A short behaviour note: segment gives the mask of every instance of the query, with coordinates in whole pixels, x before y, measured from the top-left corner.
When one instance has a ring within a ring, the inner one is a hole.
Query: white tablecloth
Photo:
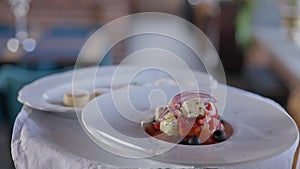
[[[34,110],[25,106],[21,111],[16,120],[13,132],[12,142],[11,144],[13,160],[17,169],[64,169],[68,168],[77,169],[87,168],[91,169],[98,168],[118,168],[127,167],[132,168],[144,166],[143,168],[157,168],[162,167],[177,168],[181,168],[184,166],[179,166],[157,162],[145,159],[128,159],[116,156],[103,150],[94,144],[87,136],[76,119],[65,118],[49,113]],[[217,169],[290,169],[297,144],[295,143],[290,149],[278,156],[260,161],[249,163],[220,167]],[[187,166],[184,168],[193,168]]]
[[[147,159],[132,159],[114,155],[102,149],[89,139],[76,118],[71,118],[63,117],[56,113],[37,110],[24,106],[16,119],[14,127],[11,145],[12,151],[12,156],[17,169],[60,169],[70,168],[74,169],[91,168],[165,168],[194,168],[194,166],[183,166],[164,163]],[[256,161],[247,162],[239,164],[214,167],[213,166],[207,167],[197,166],[197,168],[216,169],[291,169],[293,159],[298,143],[298,139],[294,144],[285,151],[280,153],[276,156]],[[279,106],[279,105],[265,98],[266,102]]]
[[[122,158],[107,152],[101,149],[88,138],[81,127],[77,119],[73,119],[62,117],[49,113],[37,111],[27,107],[23,107],[23,108],[16,120],[13,133],[12,142],[12,154],[15,165],[17,169],[43,169],[41,168],[50,169],[61,169],[70,168],[74,169],[91,168],[116,168],[124,166],[134,167],[135,166],[143,166],[151,168],[160,166],[165,167],[170,165],[160,163],[148,160],[130,159]]]

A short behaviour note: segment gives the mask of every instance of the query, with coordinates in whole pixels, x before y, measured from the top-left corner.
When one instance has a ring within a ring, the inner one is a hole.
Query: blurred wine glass
[[[15,37],[8,40],[7,44],[7,48],[12,52],[17,52],[18,48],[22,46],[23,50],[27,52],[31,52],[35,50],[36,46],[36,41],[32,38],[29,37],[27,21],[27,15],[30,8],[29,3],[30,5],[30,0],[8,0],[15,18],[15,31],[16,29]]]

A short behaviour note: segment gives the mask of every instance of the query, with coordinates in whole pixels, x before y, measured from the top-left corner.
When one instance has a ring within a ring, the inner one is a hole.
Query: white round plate
[[[63,97],[65,93],[73,88],[82,90],[83,89],[91,92],[95,89],[102,89],[110,92],[111,85],[114,88],[126,87],[130,84],[137,85],[176,85],[176,82],[167,73],[154,69],[146,70],[144,71],[142,67],[125,65],[127,66],[107,66],[83,68],[79,69],[73,70],[44,77],[29,84],[23,87],[19,92],[18,100],[22,103],[32,108],[39,110],[74,116],[75,108],[66,106],[63,103]],[[209,75],[196,71],[194,73],[197,80],[197,83],[203,86],[210,86],[210,79],[212,82],[213,87],[218,83]],[[175,74],[179,76],[181,81],[187,85],[190,85],[191,77],[186,76],[183,71],[181,72],[176,70]],[[78,107],[77,106],[76,111],[81,111],[82,108]],[[75,82],[73,77],[76,77]]]
[[[227,91],[227,98],[225,108],[223,115],[224,120],[231,124],[234,129],[233,135],[227,140],[221,143],[209,145],[192,146],[184,145],[179,145],[157,140],[147,135],[143,130],[141,125],[142,121],[147,121],[153,117],[154,112],[154,107],[166,103],[171,98],[179,92],[179,88],[172,86],[132,86],[127,90],[123,89],[105,94],[89,102],[84,108],[79,119],[88,135],[98,146],[107,151],[121,156],[137,158],[149,157],[151,159],[170,163],[199,166],[218,166],[238,164],[268,159],[282,154],[298,142],[298,130],[294,122],[288,114],[277,104],[270,100],[248,92],[229,87]],[[166,147],[170,148],[169,151],[162,152]],[[130,108],[131,103],[135,109]],[[164,95],[159,91],[163,91]],[[151,157],[154,153],[155,157]]]
[[[63,96],[67,91],[72,89],[72,84],[73,70],[72,70],[61,73],[58,73],[48,76],[42,78],[35,81],[34,82],[24,86],[19,92],[18,99],[20,102],[32,108],[39,110],[52,112],[63,113],[66,115],[74,114],[74,107],[68,107],[63,104]],[[79,70],[75,70],[78,72],[78,76],[82,76],[81,86],[86,90],[91,90],[95,87],[89,83],[91,81],[90,78],[93,72],[95,74],[97,67],[91,67],[89,68],[83,68]],[[109,76],[111,76],[115,67],[107,67],[99,70],[97,74],[99,78],[98,81],[100,81],[99,86],[105,88],[109,85]]]

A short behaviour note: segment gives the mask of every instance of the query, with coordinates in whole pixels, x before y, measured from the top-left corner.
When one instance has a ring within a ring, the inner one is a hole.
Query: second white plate
[[[240,164],[267,159],[278,156],[287,151],[298,142],[298,130],[294,122],[288,114],[279,106],[273,102],[265,98],[243,91],[231,88],[227,91],[227,98],[223,118],[234,127],[234,132],[231,138],[221,143],[211,145],[191,146],[174,144],[158,140],[147,135],[143,130],[141,125],[142,121],[147,121],[153,117],[154,107],[167,103],[167,101],[179,92],[179,88],[172,86],[134,86],[126,90],[119,90],[112,93],[108,93],[93,100],[85,106],[80,117],[82,123],[85,130],[93,141],[104,150],[121,156],[135,158],[149,158],[170,163],[199,166],[221,166],[233,164]]]

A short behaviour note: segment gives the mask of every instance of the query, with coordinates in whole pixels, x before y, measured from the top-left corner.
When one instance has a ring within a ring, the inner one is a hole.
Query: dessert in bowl
[[[215,104],[216,99],[210,95],[202,91],[193,90],[191,91],[185,91],[176,95],[171,100],[167,105],[162,107],[160,106],[156,108],[154,121],[150,123],[143,124],[143,127],[146,133],[155,138],[165,141],[187,145],[202,145],[213,144],[225,141],[227,139],[233,134],[233,129],[231,125],[227,122],[222,119]]]

